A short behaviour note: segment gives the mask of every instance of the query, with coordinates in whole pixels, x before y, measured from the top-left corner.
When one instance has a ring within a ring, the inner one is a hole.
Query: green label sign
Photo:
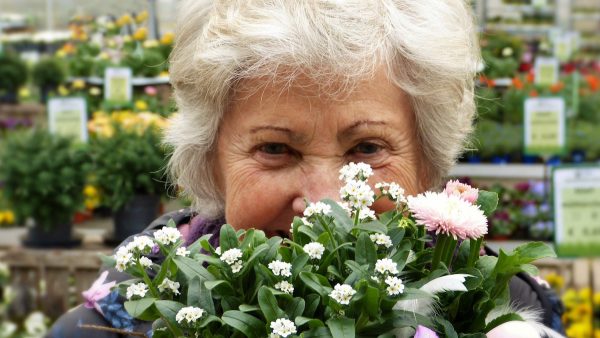
[[[48,110],[49,128],[50,132],[73,138],[82,141],[87,141],[87,107],[85,99],[80,97],[63,97],[59,98],[53,98],[48,101]]]
[[[555,242],[558,253],[562,256],[595,256],[600,255],[600,168],[595,167],[587,168],[558,168],[553,175],[554,208],[556,228]]]
[[[538,57],[535,62],[534,68],[535,76],[535,83],[542,86],[550,86],[558,81],[559,67],[558,59],[554,58]]]
[[[534,98],[526,100],[525,107],[525,124],[524,128],[525,134],[525,152],[528,154],[547,155],[560,154],[564,149],[565,142],[564,133],[564,120],[565,116],[564,107],[564,100],[561,98]]]
[[[105,100],[110,103],[117,104],[128,104],[132,99],[132,72],[130,68],[110,67],[105,69],[105,75],[104,79],[105,83]]]

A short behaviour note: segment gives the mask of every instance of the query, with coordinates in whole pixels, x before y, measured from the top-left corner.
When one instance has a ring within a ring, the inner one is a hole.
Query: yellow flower
[[[100,88],[96,87],[91,87],[89,90],[89,94],[93,96],[98,96],[102,93],[101,92]]]
[[[136,21],[138,24],[143,22],[147,20],[149,15],[147,11],[145,10],[141,12],[136,16]]]
[[[590,288],[588,287],[584,288],[582,288],[579,292],[579,296],[582,300],[587,301],[591,301],[592,299],[592,292]]]
[[[58,87],[58,91],[59,95],[64,96],[70,95],[68,94],[70,93],[69,91],[65,86],[61,85]]]
[[[85,206],[87,210],[92,210],[96,208],[100,203],[100,199],[97,197],[93,197],[89,198],[86,198],[84,202]]]
[[[555,273],[551,273],[547,275],[543,278],[556,290],[561,290],[564,286],[564,278],[561,276]]]
[[[29,89],[26,87],[22,87],[21,89],[20,87],[18,94],[20,98],[26,98],[30,97],[31,94]]]
[[[148,110],[148,106],[146,102],[142,100],[138,100],[136,101],[135,102],[135,109],[139,111],[144,111]]]
[[[15,221],[15,217],[13,212],[9,210],[4,213],[4,217],[7,224],[13,224]]]
[[[167,71],[162,71],[159,75],[159,77],[169,77],[169,72]]]
[[[159,43],[157,40],[146,40],[145,42],[144,40],[143,47],[146,48],[151,48],[158,47]]]
[[[116,25],[119,27],[132,23],[133,19],[132,18],[129,14],[123,14],[118,20],[117,18]]]
[[[76,90],[83,89],[85,88],[85,81],[81,79],[75,79],[72,84],[72,88]]]
[[[163,35],[160,40],[160,43],[164,45],[170,45],[173,43],[174,39],[174,34],[170,32],[168,32]]]
[[[132,37],[129,35],[125,35],[121,37],[123,38],[123,42],[128,43],[132,41]]]
[[[594,332],[594,338],[600,338],[600,329],[595,329]]]
[[[574,323],[566,329],[566,333],[568,337],[579,338],[590,337],[592,333],[592,325],[591,320],[589,323],[587,322]]]
[[[88,197],[95,197],[99,195],[97,188],[92,185],[89,184],[84,187],[84,195]]]
[[[55,56],[56,55],[59,58],[64,58],[66,56],[66,52],[64,50],[60,49],[56,52]]]
[[[135,31],[133,35],[133,39],[139,41],[145,40],[147,36],[147,28],[145,27],[140,27]]]
[[[599,304],[600,306],[600,292],[596,292],[595,294],[594,292],[593,299],[593,304],[598,306]]]
[[[109,54],[105,52],[101,52],[98,56],[99,59],[102,60],[106,60],[110,59],[110,58]],[[114,40],[113,43],[114,45]]]

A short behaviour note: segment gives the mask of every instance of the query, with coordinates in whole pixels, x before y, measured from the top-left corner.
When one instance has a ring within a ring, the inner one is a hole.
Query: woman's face
[[[307,81],[298,80],[291,88],[282,91],[280,86],[267,83],[260,79],[246,80],[239,84],[231,105],[224,115],[217,143],[215,174],[225,201],[225,215],[227,222],[237,228],[255,227],[263,230],[269,235],[287,235],[293,217],[301,215],[305,207],[305,199],[314,202],[327,197],[339,201],[339,168],[350,162],[365,162],[372,166],[375,174],[368,180],[372,187],[377,182],[396,182],[402,186],[407,194],[415,194],[427,188],[426,169],[417,139],[415,122],[407,95],[390,83],[382,72],[372,80],[363,82],[348,96],[341,101],[319,96],[316,87]],[[379,200],[372,207],[378,213],[394,207],[390,201]],[[254,92],[244,89],[262,88]]]

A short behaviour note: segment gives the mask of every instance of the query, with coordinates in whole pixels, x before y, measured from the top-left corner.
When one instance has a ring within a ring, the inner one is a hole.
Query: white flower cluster
[[[180,293],[179,288],[181,283],[173,281],[167,278],[165,278],[158,286],[158,290],[161,292],[170,291],[175,295],[179,295]]]
[[[127,288],[126,295],[126,297],[129,301],[134,296],[138,296],[141,298],[145,296],[148,290],[148,286],[144,283],[140,282],[140,283],[133,284]]]
[[[360,220],[372,219],[376,218],[374,211],[369,208],[375,202],[375,194],[367,182],[367,179],[374,173],[368,164],[362,163],[350,163],[341,169],[339,178],[346,183],[340,190],[340,195],[342,208],[347,211],[350,216],[357,215]]]
[[[141,265],[146,268],[151,267],[153,263],[150,259],[144,256],[143,256],[139,258],[140,265]]]
[[[200,318],[204,315],[205,310],[202,309],[197,307],[189,306],[188,307],[184,307],[177,312],[176,317],[176,321],[181,324],[184,320],[188,324],[192,324],[194,323]]]
[[[387,274],[395,275],[399,273],[398,269],[397,268],[397,264],[391,259],[387,258],[383,258],[376,261],[375,267],[375,271],[382,275]]]
[[[401,279],[397,277],[393,276],[389,276],[385,279],[385,283],[387,284],[386,292],[387,290],[388,295],[393,296],[400,294],[404,292],[404,287],[405,287]]]
[[[305,245],[304,244],[303,250],[308,254],[311,259],[321,259],[325,249],[324,246],[320,243],[316,242],[312,242]]]
[[[116,253],[115,253],[114,257],[116,261],[116,269],[120,272],[122,272],[127,269],[127,268],[133,261],[133,253],[126,247],[128,246],[122,246],[118,248]]]
[[[331,212],[331,206],[322,202],[317,202],[315,203],[310,203],[306,208],[303,213],[305,217],[310,217],[314,215],[320,214],[321,215],[329,215]]]
[[[359,163],[351,162],[341,168],[340,173],[339,179],[346,182],[354,180],[359,180],[363,181],[367,179],[373,175],[372,168],[367,164],[361,162]]]
[[[231,267],[233,273],[235,273],[239,272],[242,268],[243,267],[241,257],[242,259],[243,254],[241,250],[237,248],[233,248],[224,252],[220,255],[220,259],[226,263]],[[216,248],[220,251],[220,247]]]
[[[190,252],[186,247],[182,246],[182,247],[177,248],[176,253],[177,256],[187,257],[190,253]]]
[[[393,244],[390,237],[384,234],[378,233],[374,234],[371,234],[370,237],[371,241],[380,246],[384,246],[386,248],[390,248]]]
[[[374,194],[370,186],[364,181],[359,181],[349,180],[340,190],[340,196],[342,200],[348,202],[348,207],[358,210],[368,207],[372,205],[374,201]]]
[[[288,337],[289,335],[296,334],[297,330],[295,324],[291,321],[287,319],[283,318],[280,318],[275,321],[270,323],[270,328],[272,329],[272,333],[280,337]]]
[[[268,264],[268,268],[272,271],[275,276],[290,277],[291,277],[291,271],[292,265],[289,263],[278,260],[274,260],[276,261],[273,261]]]
[[[133,240],[126,245],[126,248],[130,251],[138,250],[138,251],[142,253],[146,253],[150,251],[153,247],[155,244],[151,237],[145,236],[136,236]]]
[[[404,194],[405,193],[404,189],[400,187],[401,186],[394,182],[389,183],[385,182],[375,183],[375,188],[380,190],[383,195],[387,196],[398,204],[408,202]]]
[[[340,304],[344,305],[348,305],[350,301],[350,300],[356,292],[350,285],[346,284],[341,284],[337,283],[334,289],[329,295],[331,298]]]
[[[154,235],[155,239],[160,243],[164,245],[167,245],[176,243],[181,237],[181,233],[175,228],[166,226],[161,229],[155,232]]]
[[[294,286],[290,283],[287,281],[282,281],[280,282],[279,282],[274,285],[275,289],[276,289],[289,294],[293,294],[294,288]]]

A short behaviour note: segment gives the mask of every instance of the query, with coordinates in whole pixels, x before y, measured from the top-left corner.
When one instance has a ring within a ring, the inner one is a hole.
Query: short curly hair
[[[429,178],[432,186],[442,180],[463,150],[470,134],[474,115],[474,79],[480,56],[473,16],[466,0],[213,0],[186,0],[181,3],[175,46],[170,58],[170,74],[178,109],[165,136],[165,143],[173,148],[169,163],[169,171],[173,180],[192,201],[194,210],[207,217],[222,216],[224,198],[217,189],[214,177],[214,150],[221,120],[238,82],[243,79],[261,77],[282,78],[291,84],[298,75],[308,77],[332,95],[348,92],[359,81],[372,77],[378,68],[384,67],[391,81],[409,96],[417,125],[417,134],[424,157],[430,168]]]

